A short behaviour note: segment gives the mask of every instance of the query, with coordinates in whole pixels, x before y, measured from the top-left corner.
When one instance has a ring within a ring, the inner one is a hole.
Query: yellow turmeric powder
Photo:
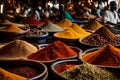
[[[66,28],[64,31],[58,32],[54,34],[54,36],[60,38],[73,39],[77,39],[83,36],[85,34],[79,34],[76,32],[71,28]]]
[[[82,28],[89,30],[96,30],[103,26],[102,24],[95,20],[92,20],[88,21],[88,23]]]
[[[0,31],[11,32],[23,32],[25,30],[20,29],[20,28],[13,24],[10,24],[9,26],[0,30]]]
[[[80,26],[75,23],[74,23],[70,26],[68,27],[70,27],[76,32],[80,34],[86,35],[84,36],[91,34],[80,27],[82,26]]]
[[[2,68],[0,68],[0,80],[29,80],[27,78],[14,74],[7,71]]]
[[[72,25],[72,22],[67,19],[65,19],[61,20],[58,24],[57,22],[57,25],[63,28],[66,28]]]

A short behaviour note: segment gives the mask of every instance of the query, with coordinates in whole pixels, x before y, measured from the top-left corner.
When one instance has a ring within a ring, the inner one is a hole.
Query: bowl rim
[[[25,35],[26,38],[39,38],[46,37],[50,34],[48,32],[41,30],[39,31],[44,32],[46,33],[40,36],[27,36]]]
[[[60,39],[69,40],[76,40],[80,38],[81,37],[75,38],[63,38],[55,35],[59,33],[57,32],[53,34],[53,36]]]
[[[68,47],[73,48],[79,50],[79,51],[76,56],[73,56],[65,58],[58,58],[48,61],[41,61],[39,62],[46,63],[51,63],[56,61],[65,60],[77,58],[77,56],[83,52],[83,50],[77,47],[71,46]],[[38,44],[39,50],[43,48],[48,45],[50,44],[40,44],[39,46]],[[28,56],[29,56],[29,55],[28,54]],[[30,58],[30,60],[31,60],[31,59]],[[38,60],[37,59],[37,61],[38,61]]]
[[[24,62],[25,61],[30,63],[31,62],[36,63],[40,65],[41,65],[44,70],[39,74],[34,77],[30,78],[29,79],[29,80],[33,80],[38,78],[41,77],[46,74],[48,69],[47,69],[46,65],[38,61],[34,60],[21,59],[17,59],[11,60],[12,59],[8,60],[10,59],[6,60],[0,60],[1,61],[17,61]]]
[[[92,64],[90,63],[89,63],[84,60],[83,60],[82,56],[85,54],[86,54],[91,51],[95,51],[103,47],[97,47],[95,48],[91,48],[84,51],[83,53],[78,55],[78,59],[84,63]],[[99,65],[91,64],[96,66],[99,67],[112,68],[120,68],[120,66],[107,66]]]
[[[57,61],[51,64],[50,69],[51,71],[61,77],[61,78],[65,79],[67,79],[59,74],[61,73],[59,73],[55,70],[55,66],[61,63],[65,64],[63,63],[75,62],[79,62],[77,63],[81,62],[77,59],[69,59],[67,60],[63,60]],[[83,63],[82,61],[81,64]]]
[[[88,44],[82,41],[83,39],[85,39],[87,36],[86,36],[79,38],[78,42],[80,43],[87,46],[90,46],[90,47],[101,47],[104,46],[105,44],[104,45],[92,45],[92,44]],[[113,45],[117,47],[119,47],[120,46],[120,44],[117,44],[117,45]],[[88,35],[89,36],[89,35]]]

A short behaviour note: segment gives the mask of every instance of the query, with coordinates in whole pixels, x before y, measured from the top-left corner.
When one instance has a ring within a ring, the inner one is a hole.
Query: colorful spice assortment
[[[119,49],[115,47],[110,44],[108,44],[103,47],[97,50],[91,52],[85,53],[87,54],[82,55],[82,59],[87,62],[92,64],[106,66],[120,66],[120,49]]]
[[[72,68],[76,66],[76,64],[64,64],[64,65],[57,67],[56,70],[59,74],[60,73],[64,71]]]
[[[89,35],[82,39],[82,43],[83,42],[90,45],[95,45],[93,46],[98,45],[100,45],[98,46],[104,45],[108,43],[111,43],[113,45],[119,45],[120,43],[120,37],[118,37],[105,27],[102,27],[100,28],[90,35]]]
[[[61,75],[62,76],[68,80],[120,80],[118,79],[114,76],[114,74],[107,70],[99,68],[95,66],[88,64],[80,64],[82,65],[75,66],[75,67],[68,70],[62,72]]]
[[[6,68],[6,70],[17,75],[18,75],[28,78],[32,78],[38,75],[39,74],[38,70],[34,68],[29,66],[30,67],[26,66],[17,66],[19,67],[14,67]],[[39,69],[39,71],[40,71],[40,70]]]
[[[49,61],[54,60],[58,58],[65,58],[77,56],[77,53],[68,46],[63,43],[64,42],[58,41],[54,41],[56,42],[51,43],[42,49],[37,52],[30,55],[27,57],[30,59],[42,61]]]
[[[58,23],[56,24],[61,27],[66,28],[72,25],[72,22],[67,19],[64,19],[62,20]]]
[[[8,71],[1,68],[0,69],[0,80],[29,80],[27,78],[17,75],[13,73],[8,72]]]
[[[33,45],[25,41],[21,40],[15,40],[13,41],[12,41],[4,46],[0,49],[0,59],[4,59],[5,57],[5,59],[14,58],[24,57],[30,55],[32,53],[34,53],[38,51],[37,47],[36,47]]]
[[[93,19],[91,20],[87,21],[89,22],[82,28],[89,30],[96,30],[103,26],[102,24],[97,21]]]
[[[11,25],[4,27],[6,28],[0,29],[0,31],[9,32],[23,32],[25,30],[21,29],[15,25],[13,24],[9,24]]]
[[[45,34],[46,33],[41,30],[36,28],[31,28],[29,32],[24,35],[27,37],[32,37],[41,36]]]
[[[41,26],[41,27],[44,31],[51,32],[57,32],[65,30],[64,29],[50,22],[48,22]]]

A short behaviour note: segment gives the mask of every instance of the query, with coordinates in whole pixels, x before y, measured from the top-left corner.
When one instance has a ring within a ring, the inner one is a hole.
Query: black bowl
[[[63,65],[68,64],[73,64],[77,65],[82,64],[82,62],[77,60],[78,59],[70,59],[68,60],[63,60],[52,63],[50,68],[51,70],[52,75],[54,79],[59,80],[67,80],[67,79],[61,76],[60,73],[57,72],[56,69],[57,68]]]
[[[47,80],[48,74],[47,68],[44,64],[37,61],[31,60],[27,60],[19,59],[17,60],[0,60],[0,67],[7,69],[8,68],[15,68],[20,66],[24,66],[31,67],[38,71],[39,74],[31,78],[28,79],[31,80]],[[25,72],[28,74],[30,73]]]

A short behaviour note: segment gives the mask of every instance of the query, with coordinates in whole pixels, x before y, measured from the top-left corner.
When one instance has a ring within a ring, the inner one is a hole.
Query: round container
[[[39,36],[25,36],[25,40],[32,43],[41,44],[45,44],[47,39],[49,35],[48,32],[42,31],[40,32],[45,33],[43,35]]]
[[[10,32],[0,31],[0,38],[1,38],[0,42],[7,42],[18,39],[22,39],[24,36],[30,29],[28,26],[24,26],[22,27],[18,27],[24,30],[23,32]],[[0,29],[6,28],[4,26],[2,27],[0,27]]]
[[[83,40],[86,40],[84,39],[88,36],[86,36],[81,38],[77,41],[80,43],[87,46],[92,47],[101,47],[107,44],[108,43],[101,45],[97,45],[85,43]],[[120,46],[120,44],[111,44],[117,47]],[[119,37],[119,36],[118,35],[118,37]]]
[[[68,64],[73,64],[77,65],[82,64],[82,62],[77,60],[78,59],[73,59],[69,60],[63,60],[52,63],[51,67],[50,67],[53,78],[57,80],[68,80],[66,79],[60,75],[61,74],[57,72],[56,69],[57,68],[63,65]]]
[[[0,60],[0,67],[4,68],[2,69],[7,68],[5,69],[9,68],[13,68],[21,66],[33,67],[34,69],[38,71],[39,74],[38,75],[28,79],[31,80],[47,80],[48,76],[48,71],[46,66],[42,63],[32,60],[24,60],[20,59],[22,60],[18,59],[20,60]],[[26,73],[27,73],[27,72],[26,71]],[[28,74],[29,74],[29,73],[28,72]]]

